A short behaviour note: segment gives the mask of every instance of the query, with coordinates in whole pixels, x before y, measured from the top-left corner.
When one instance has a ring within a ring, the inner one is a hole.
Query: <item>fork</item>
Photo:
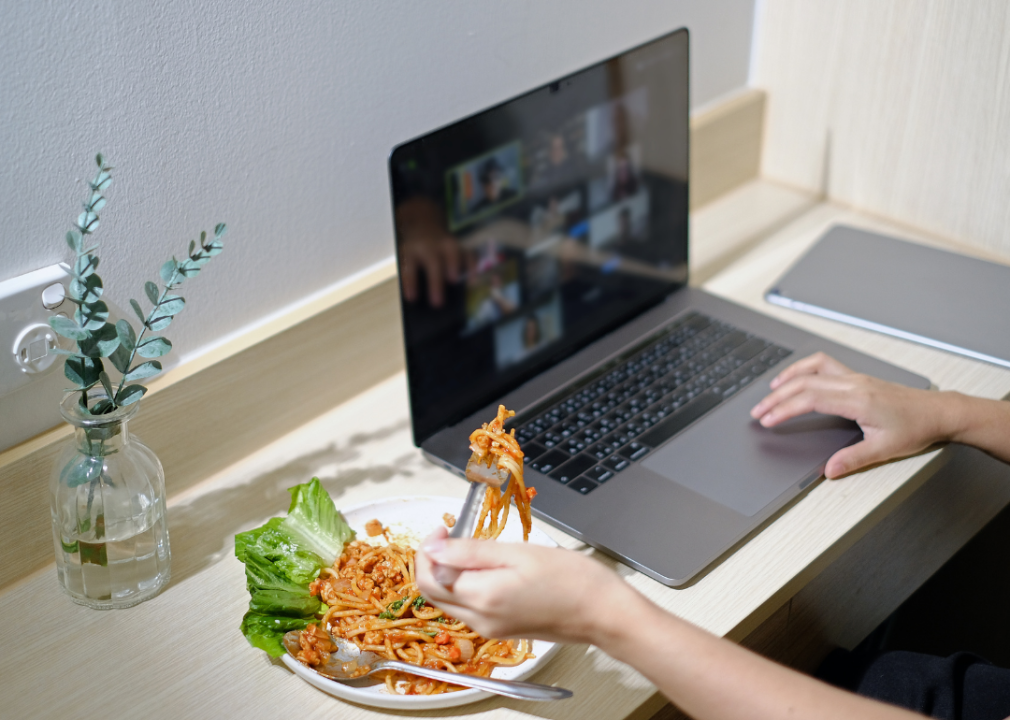
[[[562,688],[530,682],[494,679],[452,672],[385,659],[370,651],[359,651],[357,647],[343,639],[330,636],[337,647],[337,652],[331,653],[324,665],[312,668],[321,676],[340,682],[356,680],[384,670],[397,671],[485,691],[513,698],[536,701],[545,701],[565,699],[573,695],[572,691]],[[289,631],[283,638],[284,647],[291,656],[296,658],[300,649],[299,631]]]

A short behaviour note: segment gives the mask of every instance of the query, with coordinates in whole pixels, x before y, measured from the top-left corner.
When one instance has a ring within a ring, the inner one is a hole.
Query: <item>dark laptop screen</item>
[[[418,444],[437,431],[456,422],[659,301],[687,280],[689,100],[688,77],[688,31],[681,30],[397,147],[389,158],[414,438]]]

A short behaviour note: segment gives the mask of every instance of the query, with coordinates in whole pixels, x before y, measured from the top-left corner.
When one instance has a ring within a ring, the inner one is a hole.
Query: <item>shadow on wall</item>
[[[285,512],[291,502],[287,489],[317,476],[339,508],[339,499],[348,489],[365,481],[384,482],[397,476],[413,477],[411,467],[420,461],[415,452],[396,458],[388,464],[378,464],[341,470],[341,466],[346,466],[361,458],[363,446],[382,440],[409,429],[409,421],[404,420],[372,432],[353,435],[345,445],[333,444],[297,458],[283,465],[255,477],[242,485],[224,488],[199,497],[191,502],[170,507],[168,513],[172,553],[172,584],[178,583],[220,560],[233,551],[235,534]],[[319,469],[336,465],[336,470],[328,474],[320,474]]]

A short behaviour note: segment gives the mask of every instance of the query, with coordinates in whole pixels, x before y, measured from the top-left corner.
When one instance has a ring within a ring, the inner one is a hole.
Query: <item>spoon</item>
[[[498,467],[496,460],[489,466],[482,462],[473,454],[466,465],[465,474],[470,483],[468,493],[456,522],[449,534],[450,539],[467,538],[472,536],[474,523],[480,507],[486,485],[501,487],[511,478],[509,471]],[[437,565],[433,569],[433,575],[438,582],[445,587],[451,587],[460,574],[458,569]]]
[[[374,653],[361,650],[351,642],[331,635],[331,640],[337,645],[337,651],[330,654],[324,665],[313,668],[319,675],[340,682],[345,682],[362,678],[383,670],[397,671],[485,691],[513,698],[536,701],[545,701],[565,699],[574,695],[570,690],[541,684],[519,681],[509,681],[451,672],[385,659]],[[288,653],[297,660],[297,654],[300,650],[299,631],[290,631],[283,637],[283,643]]]

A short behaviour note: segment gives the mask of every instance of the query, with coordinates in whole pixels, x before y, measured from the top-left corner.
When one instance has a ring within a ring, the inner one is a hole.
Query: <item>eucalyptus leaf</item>
[[[190,278],[196,276],[200,270],[200,263],[192,258],[191,258],[179,264],[178,272],[186,278]]]
[[[188,253],[191,257],[196,246],[196,242],[191,240],[189,246]]]
[[[117,334],[120,340],[120,348],[124,348],[126,352],[132,352],[136,346],[136,333],[128,321],[124,319],[120,319],[116,324]]]
[[[157,332],[162,330],[169,326],[172,320],[172,316],[159,316],[145,323],[146,327],[151,330]]]
[[[133,368],[126,374],[124,381],[129,382],[146,378],[158,374],[162,369],[161,363],[155,360],[144,363]]]
[[[94,232],[99,226],[99,218],[95,213],[86,211],[80,214],[77,221],[77,226],[81,231],[81,232],[86,234]]]
[[[98,174],[90,186],[93,191],[98,192],[102,192],[106,190],[111,183],[111,175],[105,170],[104,170]]]
[[[215,226],[215,235],[218,239],[226,233],[227,227],[225,223],[220,223]]]
[[[96,153],[96,163],[100,169],[101,168],[102,168],[104,160],[102,153],[98,153],[97,155]]]
[[[206,251],[211,257],[217,256],[223,249],[223,245],[219,242],[215,241],[204,247]]]
[[[157,306],[157,313],[160,315],[169,315],[173,316],[179,313],[184,308],[185,304],[184,298],[177,296],[166,296],[164,300]]]
[[[101,361],[90,357],[74,356],[68,358],[65,362],[64,374],[67,379],[74,384],[77,389],[86,390],[99,381],[99,375],[104,369]]]
[[[89,332],[81,327],[71,319],[57,315],[48,318],[48,322],[51,328],[60,335],[76,341],[80,341],[86,339],[90,336]]]
[[[75,314],[75,318],[80,326],[89,331],[94,332],[105,326],[109,315],[109,310],[106,303],[100,300],[95,302],[83,304],[77,310]]]
[[[139,356],[146,358],[153,358],[160,357],[166,354],[171,350],[172,346],[171,342],[162,337],[153,337],[145,341],[137,347],[136,351]]]
[[[109,324],[105,324],[98,330],[92,331],[88,339],[77,341],[82,354],[91,358],[106,357],[113,353],[119,345],[119,340],[115,326]]]
[[[132,308],[139,319],[141,323],[145,323],[146,318],[138,302],[134,299],[130,299],[130,303]]]
[[[121,342],[120,346],[112,353],[109,356],[110,361],[119,372],[124,375],[128,372],[132,352],[125,349]]]
[[[141,385],[135,384],[124,387],[117,396],[116,401],[119,406],[126,406],[134,403],[140,400],[142,396],[146,393],[147,389]]]
[[[96,480],[100,475],[104,465],[104,461],[101,457],[85,456],[79,462],[75,462],[64,469],[66,485],[72,488]]]
[[[175,273],[177,266],[177,262],[174,257],[163,264],[160,270],[160,277],[165,284],[170,284],[174,278]]]
[[[97,256],[89,254],[85,254],[79,256],[76,260],[72,271],[74,276],[78,278],[85,278],[94,273],[97,269],[99,261]]]
[[[91,415],[97,415],[104,414],[110,411],[115,407],[112,401],[107,398],[101,398],[91,409]]]
[[[151,281],[147,281],[144,286],[145,292],[150,302],[154,305],[158,305],[159,294],[157,285]]]
[[[107,201],[99,192],[95,192],[86,206],[86,210],[96,213],[102,210]]]
[[[71,300],[79,303],[95,303],[101,296],[104,290],[102,280],[98,275],[93,273],[87,276],[83,281],[75,278],[70,282],[68,290]]]
[[[103,370],[99,374],[99,381],[101,382],[102,386],[106,392],[108,398],[114,397],[114,393],[111,380],[107,373]]]
[[[53,347],[48,350],[49,355],[50,354],[66,356],[77,356],[79,354],[73,351],[58,347]]]
[[[81,241],[82,237],[80,233],[76,231],[68,231],[66,235],[66,240],[68,245],[75,253],[79,251],[81,247]]]

